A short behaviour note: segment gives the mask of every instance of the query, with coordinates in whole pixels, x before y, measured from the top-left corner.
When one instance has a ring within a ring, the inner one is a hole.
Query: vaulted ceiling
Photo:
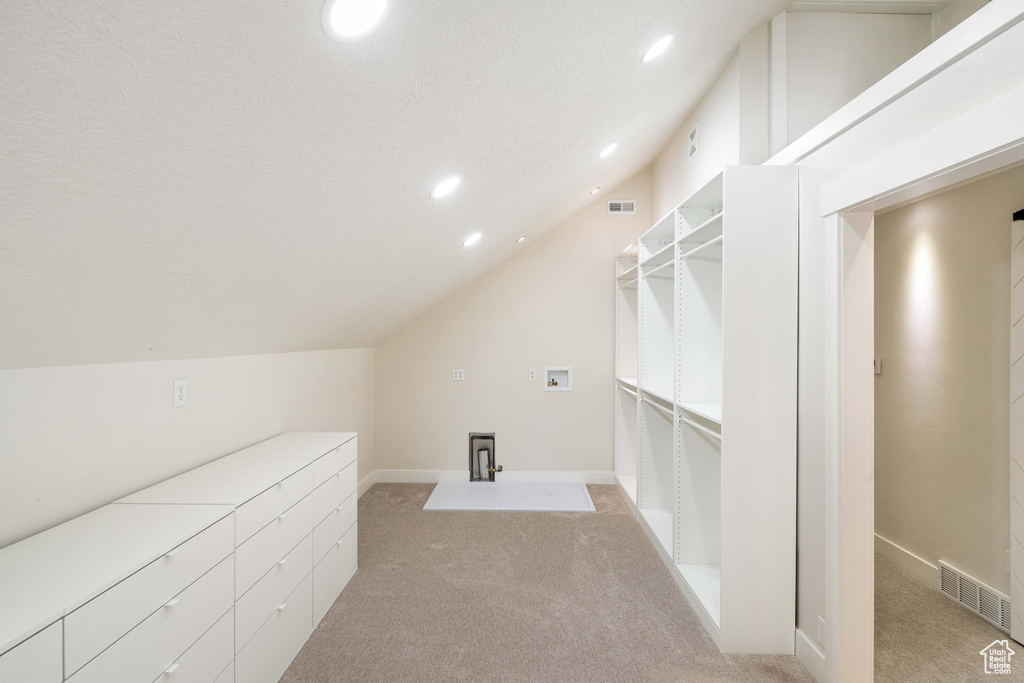
[[[779,0],[483,0],[394,0],[384,21],[368,38],[347,44],[330,40],[321,26],[321,0],[191,2],[184,0],[81,0],[71,3],[28,1],[0,3],[0,368],[231,355],[374,345],[451,291],[517,252],[516,236],[536,237],[592,200],[592,186],[611,187],[646,165],[706,89],[741,38],[787,5]],[[655,39],[671,31],[677,35],[672,48],[658,61],[641,66],[640,55]],[[441,202],[428,198],[435,183],[454,173],[464,177],[459,191]],[[600,160],[597,153],[612,140],[620,143],[615,155]],[[459,246],[468,233],[485,235],[472,250]]]

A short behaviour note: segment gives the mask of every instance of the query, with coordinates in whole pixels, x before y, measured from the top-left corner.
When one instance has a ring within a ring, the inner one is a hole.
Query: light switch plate
[[[173,403],[174,407],[182,407],[186,405],[187,399],[187,379],[175,379],[173,385]]]
[[[452,374],[452,381],[464,381],[464,369],[453,369]]]

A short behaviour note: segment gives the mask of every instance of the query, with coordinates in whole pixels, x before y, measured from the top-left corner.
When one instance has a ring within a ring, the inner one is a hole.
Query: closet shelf
[[[683,245],[697,245],[705,243],[723,234],[723,222],[724,212],[720,212],[695,228],[684,236],[680,238],[679,243],[683,252],[691,247]]]
[[[650,508],[646,509],[640,509],[640,512],[655,535],[659,542],[670,558],[673,556],[673,511],[668,509],[661,509]]]
[[[677,568],[691,590],[716,626],[721,629],[721,565],[677,564]]]
[[[635,505],[637,498],[637,476],[618,474],[615,476],[619,479],[620,484]]]
[[[618,382],[634,389],[638,388],[637,387],[637,378],[633,377],[616,377]]]
[[[653,387],[641,387],[641,390],[653,397],[658,399],[670,405],[674,405],[674,387],[668,386],[655,386]]]
[[[722,408],[721,403],[680,402],[677,405],[682,409],[694,415],[721,425],[722,421]]]
[[[663,247],[658,251],[643,261],[641,265],[646,267],[664,265],[675,258],[674,249],[674,243],[669,243]]]

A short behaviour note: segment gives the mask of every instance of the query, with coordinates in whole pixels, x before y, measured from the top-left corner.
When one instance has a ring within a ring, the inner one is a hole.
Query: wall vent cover
[[[1011,628],[1011,605],[1009,597],[946,563],[939,560],[939,590],[950,598],[971,610],[1008,634]]]
[[[699,152],[699,125],[695,125],[688,135],[688,158],[693,158]]]
[[[636,200],[613,200],[608,202],[608,214],[636,214]]]

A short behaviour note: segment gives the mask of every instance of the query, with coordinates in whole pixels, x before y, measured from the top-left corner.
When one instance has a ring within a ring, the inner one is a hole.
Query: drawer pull
[[[165,603],[164,607],[167,608],[172,608],[177,605],[180,601],[180,599],[178,598],[174,598],[166,603]]]
[[[279,521],[284,520],[287,515],[287,513],[283,513],[276,518]]]
[[[342,539],[336,542],[336,546],[340,546],[343,544],[344,540],[345,539]]]
[[[277,608],[278,611],[283,611],[287,606],[287,604],[285,603],[281,603]]]
[[[179,667],[179,663],[176,662],[169,667],[164,671],[164,674],[169,675],[174,673]]]
[[[167,552],[164,556],[164,558],[169,559],[173,558],[179,552],[180,548],[181,547],[179,547]]]
[[[285,559],[281,559],[277,564],[278,567],[285,565],[287,561],[286,557]]]
[[[340,471],[333,475],[333,478],[338,478],[340,475]]]

